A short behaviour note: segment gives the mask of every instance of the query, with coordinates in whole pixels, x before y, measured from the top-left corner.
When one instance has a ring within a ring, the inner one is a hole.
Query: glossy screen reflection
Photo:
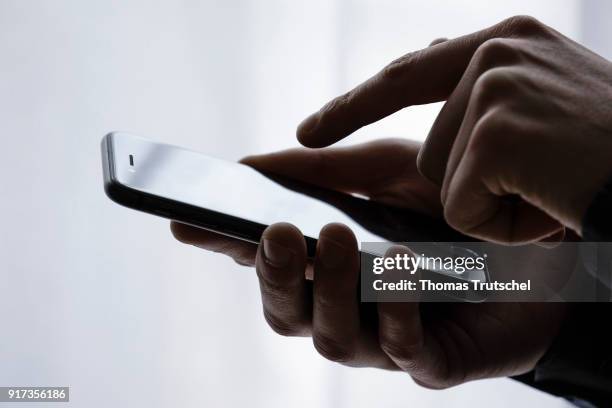
[[[298,227],[305,236],[315,238],[323,226],[332,222],[344,223],[353,230],[359,242],[394,241],[460,241],[464,238],[440,221],[408,210],[385,206],[368,200],[269,175],[265,175],[245,165],[212,158],[196,152],[170,145],[155,143],[139,137],[123,133],[113,133],[111,143],[114,176],[119,183],[138,191],[221,213],[266,226],[278,222],[289,222]]]

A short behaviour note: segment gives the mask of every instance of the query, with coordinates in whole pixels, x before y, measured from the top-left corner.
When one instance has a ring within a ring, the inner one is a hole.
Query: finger
[[[503,71],[501,67],[508,66],[518,61],[520,57],[513,47],[517,47],[518,40],[512,39],[497,39],[488,42],[476,51],[461,79],[451,94],[438,115],[418,155],[417,165],[421,174],[438,185],[442,185],[448,161],[455,160],[452,164],[456,165],[458,156],[449,157],[461,127],[465,121],[465,116],[470,99],[474,97],[480,98],[482,103],[491,102],[483,100],[487,97],[497,98],[502,95],[504,90],[492,85],[489,79],[491,71]],[[486,71],[488,76],[482,76]]]
[[[510,244],[540,241],[560,231],[562,227],[560,223],[533,205],[520,199],[520,191],[516,190],[511,183],[503,181],[508,169],[515,168],[513,149],[524,144],[513,129],[520,129],[516,115],[510,115],[491,101],[499,94],[512,92],[520,72],[512,68],[498,67],[490,70],[477,80],[481,85],[474,88],[470,95],[465,114],[449,153],[441,191],[441,197],[447,222],[462,232],[475,237]],[[508,40],[504,40],[504,48]]]
[[[347,364],[354,364],[358,359],[357,343],[359,330],[359,313],[357,289],[359,273],[359,259],[356,239],[349,228],[341,224],[329,224],[321,230],[318,242],[314,270],[313,295],[313,342],[318,352],[328,359]]]
[[[440,350],[436,343],[428,340],[421,319],[419,302],[378,302],[379,340],[381,348],[397,366],[408,373],[418,382],[422,384],[435,384],[443,365],[439,362]],[[408,248],[401,246],[394,246],[387,251],[385,257],[393,257],[406,254],[412,257],[412,253]]]
[[[264,317],[272,329],[279,334],[294,336],[305,336],[310,334],[311,306],[311,295],[305,279],[306,257],[306,247],[304,238],[298,229],[288,223],[279,223],[269,227],[264,231],[257,255],[256,267],[260,285]]]
[[[206,250],[224,254],[232,258],[241,265],[250,266],[254,266],[257,248],[256,244],[229,237],[221,234],[174,221],[171,221],[171,232],[177,240],[183,243],[193,245]]]
[[[500,167],[507,166],[511,164],[499,159],[493,163],[478,159],[475,154],[468,152],[461,161],[450,182],[444,205],[444,215],[447,222],[459,231],[479,239],[510,245],[539,242],[560,230],[559,222],[535,206],[521,199],[513,199],[510,195],[519,193],[499,184]]]
[[[514,128],[510,122],[517,122],[503,113],[503,106],[498,107],[492,102],[497,95],[511,93],[511,88],[515,86],[513,76],[517,76],[517,70],[505,67],[498,67],[488,71],[485,76],[478,78],[479,87],[472,89],[465,89],[461,97],[455,100],[457,109],[462,109],[463,117],[457,121],[458,127],[454,136],[450,137],[450,133],[446,133],[446,141],[442,133],[433,134],[434,144],[437,137],[439,143],[435,149],[436,153],[442,155],[441,159],[431,159],[447,164],[441,167],[444,171],[441,181],[441,194],[442,202],[445,202],[450,182],[460,162],[464,158],[469,143],[484,145],[478,139],[489,138],[487,139],[502,141],[502,134],[506,134]],[[484,153],[480,159],[487,161],[493,159],[493,150],[488,158]],[[501,148],[493,145],[490,141],[486,146],[497,151]],[[420,153],[425,156],[430,156],[432,151]],[[518,144],[519,140],[517,136],[514,141]],[[474,130],[479,125],[478,132]],[[475,77],[480,73],[474,73]]]
[[[429,46],[431,47],[444,42],[448,40],[448,38],[440,37],[442,38],[437,38],[430,42]]]
[[[241,162],[259,170],[339,191],[368,195],[388,182],[390,178],[402,177],[407,179],[408,184],[412,180],[416,184],[423,181],[416,168],[415,162],[420,146],[418,142],[402,139],[385,139],[349,147],[338,147],[316,150],[300,148],[286,150],[269,154],[245,157]]]
[[[329,145],[345,137],[361,127],[383,118],[407,106],[434,102],[446,99],[457,84],[476,49],[485,41],[491,38],[507,36],[518,32],[532,30],[535,25],[540,26],[535,20],[525,17],[515,17],[483,30],[408,54],[393,62],[377,74],[352,90],[332,100],[317,112],[305,119],[299,126],[297,132],[298,140],[304,145],[310,147],[321,147]]]

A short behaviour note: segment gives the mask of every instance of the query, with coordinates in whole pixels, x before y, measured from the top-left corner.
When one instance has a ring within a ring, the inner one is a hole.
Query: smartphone
[[[128,207],[253,243],[258,243],[265,227],[278,222],[290,222],[304,233],[309,257],[314,257],[318,233],[323,226],[331,222],[340,222],[351,228],[359,242],[461,242],[472,240],[454,230],[441,220],[403,208],[392,207],[349,194],[330,190],[272,174],[263,173],[243,164],[222,160],[180,147],[154,142],[128,133],[111,132],[102,139],[102,154],[105,192],[113,201]],[[463,279],[475,279],[465,275]]]
[[[199,227],[246,241],[257,243],[267,225],[282,221],[292,223],[302,231],[309,246],[309,254],[313,255],[315,238],[324,225],[331,222],[340,222],[350,226],[359,242],[398,241],[454,241],[467,239],[442,221],[410,210],[387,206],[359,197],[260,172],[248,166],[211,157],[184,148],[155,142],[128,133],[114,132],[103,137],[102,153],[105,191],[112,200],[124,206]]]

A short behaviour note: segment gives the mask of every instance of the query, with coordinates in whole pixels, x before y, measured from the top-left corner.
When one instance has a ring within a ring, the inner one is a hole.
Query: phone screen
[[[112,172],[117,182],[136,191],[224,214],[266,226],[278,222],[288,222],[299,228],[305,236],[315,238],[323,226],[332,222],[339,222],[351,227],[359,242],[401,241],[456,240],[459,236],[442,222],[408,210],[385,206],[365,199],[261,173],[245,165],[209,157],[203,154],[175,146],[158,143],[125,133],[113,133],[108,136],[107,147],[110,151]]]

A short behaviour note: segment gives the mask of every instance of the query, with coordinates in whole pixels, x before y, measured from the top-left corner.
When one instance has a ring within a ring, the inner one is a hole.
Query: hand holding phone
[[[419,383],[432,387],[445,387],[475,378],[516,374],[530,368],[540,357],[545,343],[553,336],[565,312],[565,305],[552,303],[361,303],[358,296],[359,262],[358,242],[370,240],[451,242],[463,240],[440,219],[439,191],[419,175],[415,163],[419,145],[405,140],[383,140],[353,147],[318,150],[297,149],[244,159],[247,166],[217,160],[173,146],[162,145],[124,134],[111,134],[104,139],[103,148],[106,192],[113,200],[130,207],[180,221],[171,225],[175,236],[182,241],[229,255],[241,264],[255,265],[259,279],[265,318],[274,330],[285,335],[312,336],[315,347],[326,358],[353,366],[367,366],[406,371]],[[392,252],[408,251],[405,247],[391,247]],[[428,212],[435,217],[420,215],[412,209]],[[289,218],[294,225],[278,222]],[[236,189],[242,199],[235,200]]]

